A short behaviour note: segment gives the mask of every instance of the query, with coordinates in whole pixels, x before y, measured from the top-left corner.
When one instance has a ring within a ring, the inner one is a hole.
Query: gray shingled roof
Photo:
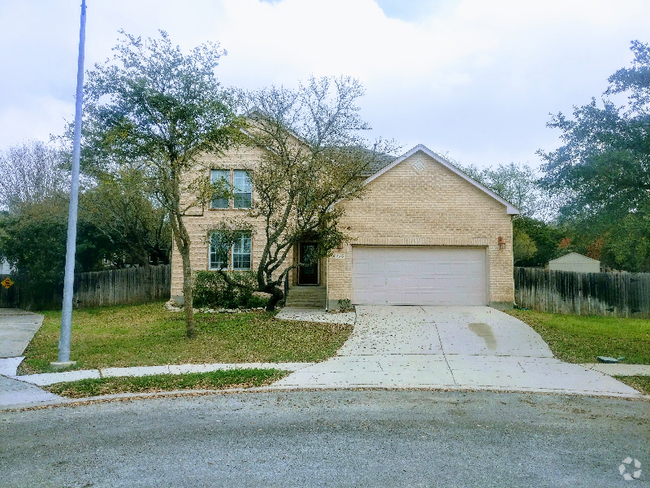
[[[380,171],[385,167],[392,163],[397,157],[392,155],[384,154],[376,154],[375,158],[366,170],[362,174],[362,176],[367,177],[371,176],[376,173]]]

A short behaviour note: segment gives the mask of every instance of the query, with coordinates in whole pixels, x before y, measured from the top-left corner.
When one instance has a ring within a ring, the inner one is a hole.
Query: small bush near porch
[[[74,310],[72,320],[71,359],[77,361],[75,369],[91,369],[109,367],[147,366],[171,364],[181,364],[263,362],[310,362],[323,360],[333,355],[351,333],[353,327],[347,326],[276,320],[273,313],[261,312],[209,314],[196,314],[197,337],[189,340],[185,335],[184,314],[166,311],[162,302]],[[49,362],[57,360],[61,312],[45,311],[44,322],[25,352],[26,358],[21,366],[20,374],[51,372]]]
[[[650,320],[612,317],[565,315],[523,310],[513,310],[507,312],[531,326],[547,343],[553,352],[560,360],[572,363],[597,363],[597,356],[625,357],[624,364],[650,364]]]

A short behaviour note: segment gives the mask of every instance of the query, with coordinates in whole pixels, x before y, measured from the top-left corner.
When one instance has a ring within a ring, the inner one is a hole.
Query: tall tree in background
[[[229,146],[238,132],[231,100],[220,86],[214,72],[220,58],[225,53],[217,44],[207,43],[195,48],[188,54],[173,46],[166,32],[160,30],[160,38],[144,41],[140,38],[121,32],[123,39],[114,49],[114,57],[90,72],[85,90],[87,101],[85,108],[82,158],[87,166],[105,169],[127,163],[141,169],[149,178],[156,198],[168,214],[174,240],[182,258],[185,311],[187,336],[195,336],[190,255],[191,240],[182,218],[188,210],[203,201],[183,201],[181,196],[185,194],[194,195],[202,183],[198,181],[185,182],[184,176],[198,163],[198,156],[205,153],[219,153]]]
[[[456,162],[455,164],[464,172],[496,193],[519,209],[524,216],[542,218],[545,212],[546,206],[536,173],[529,165],[511,163],[506,165],[501,164],[494,168],[490,167],[481,170],[474,165],[465,166]]]
[[[264,247],[255,273],[257,290],[272,294],[267,309],[271,311],[283,296],[281,284],[291,270],[298,266],[308,265],[327,254],[346,240],[346,235],[338,225],[344,209],[334,204],[342,200],[362,197],[363,182],[374,162],[394,150],[393,144],[385,141],[370,143],[363,138],[362,133],[371,127],[359,117],[358,99],[365,93],[359,80],[348,77],[312,77],[296,90],[273,87],[248,94],[244,97],[248,122],[245,143],[262,150],[263,157],[260,163],[250,174],[255,197],[249,216],[264,221]],[[291,264],[280,272],[289,254],[299,242],[306,239],[318,244],[309,262]],[[221,245],[224,255],[221,261],[227,262],[227,251],[242,230],[242,221],[225,221],[216,229],[224,240]],[[237,281],[222,269],[223,278],[233,286],[251,286]]]
[[[513,220],[513,252],[515,265],[521,266],[544,267],[550,259],[556,258],[561,251],[558,247],[558,243],[566,235],[566,230],[548,222],[554,218],[556,199],[551,199],[546,191],[540,186],[538,177],[533,169],[529,165],[512,163],[483,169],[479,169],[474,165],[464,166],[456,161],[455,164],[467,174],[517,207],[522,213]]]
[[[4,208],[10,212],[19,211],[21,206],[39,202],[57,195],[69,192],[69,175],[65,168],[66,162],[66,153],[42,141],[32,140],[9,148],[5,151],[0,151],[0,209]]]
[[[551,152],[538,151],[545,162],[543,183],[548,188],[566,198],[561,213],[563,220],[576,226],[579,235],[591,237],[593,247],[598,239],[603,239],[602,252],[607,264],[632,271],[650,271],[650,46],[634,40],[631,47],[634,57],[631,68],[622,68],[608,78],[609,86],[604,95],[602,107],[594,99],[587,105],[575,108],[571,119],[560,113],[554,116],[547,126],[561,131],[562,146]],[[617,106],[608,96],[627,93],[629,99],[625,105]]]
[[[0,213],[0,259],[6,259],[12,267],[14,277],[31,291],[35,306],[46,304],[56,288],[61,287],[64,268],[70,180],[69,151],[40,141],[31,141],[0,152],[0,206],[8,209]],[[115,173],[83,178],[79,215],[76,260],[75,269],[79,272],[125,267],[167,262],[171,243],[168,221],[164,212],[151,201],[147,180],[141,172],[128,167],[121,167]]]
[[[152,191],[149,180],[139,169],[128,165],[123,165],[114,171],[103,173],[95,177],[97,184],[86,190],[81,196],[80,203],[81,221],[93,222],[99,237],[107,241],[105,259],[118,269],[127,265],[168,264],[171,247],[171,230],[167,213],[164,208],[152,201]]]

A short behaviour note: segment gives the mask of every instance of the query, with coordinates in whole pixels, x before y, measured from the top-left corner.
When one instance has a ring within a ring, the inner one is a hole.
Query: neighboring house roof
[[[364,183],[366,185],[393,168],[412,155],[420,151],[427,155],[474,186],[487,194],[499,202],[506,206],[507,214],[512,215],[517,215],[521,212],[512,204],[464,173],[443,157],[432,151],[423,145],[419,144],[407,152],[390,163],[382,167],[375,173],[370,176]]]
[[[591,258],[575,252],[570,252],[570,253],[555,259],[549,261],[549,263],[572,262],[595,262],[600,263],[600,261],[596,259]]]

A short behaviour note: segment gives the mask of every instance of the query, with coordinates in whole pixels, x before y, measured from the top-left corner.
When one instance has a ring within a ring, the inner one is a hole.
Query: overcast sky
[[[572,106],[585,104],[606,90],[608,75],[631,62],[630,40],[650,41],[650,0],[197,0],[87,0],[86,68],[108,58],[121,30],[144,37],[155,36],[159,28],[169,32],[172,42],[187,50],[207,40],[218,41],[228,52],[216,72],[223,85],[255,89],[271,84],[293,86],[310,75],[353,75],[361,80],[368,91],[361,103],[363,116],[373,127],[372,137],[396,138],[404,152],[420,142],[435,151],[445,152],[462,163],[481,167],[514,161],[538,166],[537,148],[552,149],[559,145],[558,133],[545,127],[550,113],[571,112]],[[64,121],[73,119],[79,26],[80,0],[0,0],[0,148],[62,132]]]

